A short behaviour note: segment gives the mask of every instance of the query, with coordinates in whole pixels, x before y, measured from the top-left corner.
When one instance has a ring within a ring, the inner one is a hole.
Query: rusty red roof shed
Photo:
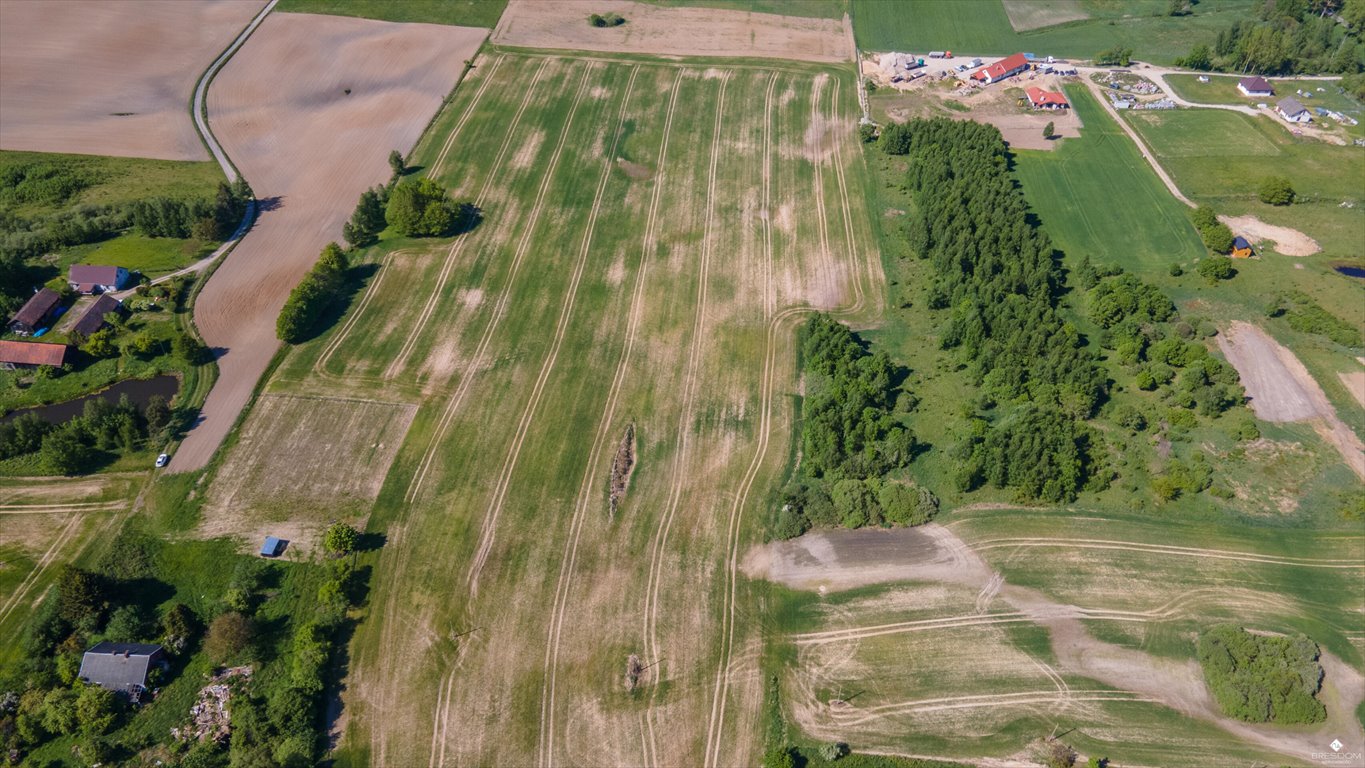
[[[40,365],[61,366],[65,361],[65,357],[68,350],[67,345],[49,343],[0,340],[0,363],[14,365]]]

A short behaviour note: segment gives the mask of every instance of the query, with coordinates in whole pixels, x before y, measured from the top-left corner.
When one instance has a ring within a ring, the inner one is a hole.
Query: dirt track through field
[[[511,0],[492,35],[494,44],[538,48],[693,56],[781,58],[830,63],[846,62],[853,59],[851,23],[846,15],[842,21],[710,8],[664,7],[624,0],[594,0],[590,7],[579,0]],[[588,14],[617,13],[628,20],[616,28],[594,28],[586,22]]]
[[[555,598],[548,630],[543,676],[537,751],[538,765],[544,768],[553,763],[555,750],[555,699],[560,645],[583,525],[593,499],[594,473],[608,439],[640,326],[650,258],[656,247],[658,238],[657,217],[667,169],[667,152],[683,71],[680,67],[674,79],[663,127],[656,172],[657,182],[654,186],[644,228],[643,242],[628,314],[628,325],[609,392],[579,488],[555,588]],[[619,130],[608,159],[615,157],[619,139]]]
[[[1220,349],[1239,373],[1253,410],[1260,419],[1273,422],[1309,422],[1317,433],[1340,453],[1346,464],[1365,481],[1365,444],[1357,434],[1341,421],[1321,387],[1294,354],[1258,327],[1241,321],[1235,321],[1217,337]]]
[[[172,459],[171,470],[184,472],[204,467],[235,422],[278,348],[273,325],[287,294],[313,264],[324,243],[336,240],[361,191],[388,178],[387,150],[410,148],[486,34],[486,30],[422,24],[399,24],[352,18],[272,13],[213,81],[207,110],[216,136],[253,188],[263,210],[256,224],[208,281],[195,304],[195,321],[206,342],[219,353],[220,376],[202,410],[202,416]]]
[[[0,1],[0,149],[182,160],[209,160],[186,106],[199,75],[264,5],[264,0],[218,0],[211,2],[184,2],[177,0],[64,0],[60,2]]]

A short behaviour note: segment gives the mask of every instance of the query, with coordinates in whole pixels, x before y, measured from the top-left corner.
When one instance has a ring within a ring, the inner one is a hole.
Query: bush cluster
[[[1233,625],[1218,625],[1201,634],[1198,645],[1198,654],[1207,684],[1223,712],[1231,717],[1250,722],[1272,722],[1280,724],[1304,724],[1320,722],[1326,718],[1325,706],[1315,697],[1322,684],[1323,675],[1317,644],[1302,634],[1290,637],[1257,635]]]
[[[614,12],[610,12],[605,14],[591,14],[588,20],[590,25],[594,27],[603,28],[619,26],[625,23],[625,18]]]
[[[25,413],[0,426],[0,460],[36,453],[41,469],[54,474],[73,475],[85,473],[119,455],[136,451],[151,439],[159,438],[171,423],[172,413],[164,399],[158,396],[151,398],[146,407],[141,409],[131,403],[125,395],[116,405],[100,397],[86,401],[82,415],[58,425],[49,424],[34,413]]]
[[[362,248],[377,242],[379,233],[386,227],[385,206],[388,196],[388,189],[384,187],[376,187],[363,192],[351,217],[343,227],[343,237],[352,248]]]
[[[1300,291],[1291,291],[1275,296],[1271,301],[1267,309],[1267,314],[1272,317],[1284,316],[1291,328],[1300,332],[1321,335],[1340,345],[1355,348],[1362,347],[1362,337],[1358,328],[1328,312],[1309,295]]]
[[[1234,235],[1228,227],[1217,219],[1217,213],[1209,206],[1200,206],[1192,212],[1192,220],[1204,244],[1211,251],[1221,254],[1226,254],[1231,251],[1234,240]]]
[[[348,260],[341,248],[334,243],[329,243],[323,250],[318,260],[313,267],[290,293],[277,319],[277,337],[288,343],[297,343],[304,340],[326,310],[339,299],[345,289]]]
[[[428,178],[398,182],[389,192],[385,214],[387,224],[399,235],[409,237],[434,237],[452,235],[466,228],[473,213],[472,206],[455,202],[440,185]]]
[[[1263,179],[1258,187],[1258,197],[1262,203],[1278,206],[1284,206],[1292,204],[1297,196],[1288,178],[1280,176],[1268,176]]]

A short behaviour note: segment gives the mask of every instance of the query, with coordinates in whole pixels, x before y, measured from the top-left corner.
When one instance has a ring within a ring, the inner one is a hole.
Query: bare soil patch
[[[1335,447],[1351,469],[1365,480],[1365,442],[1341,421],[1322,389],[1303,365],[1291,351],[1279,344],[1261,329],[1244,322],[1234,322],[1227,331],[1219,335],[1218,343],[1225,356],[1238,370],[1252,407],[1259,419],[1275,422],[1310,421],[1321,437]]]
[[[1001,0],[1012,27],[1015,31],[1020,32],[1046,27],[1071,21],[1083,20],[1090,17],[1078,0]]]
[[[362,190],[389,178],[388,150],[409,151],[487,32],[481,29],[425,24],[404,24],[306,14],[271,14],[216,78],[208,94],[208,112],[216,136],[264,204],[258,222],[210,279],[196,302],[195,320],[207,343],[220,351],[220,376],[203,409],[203,416],[172,460],[172,470],[184,471],[202,468],[230,429],[278,347],[273,325],[288,293],[310,267],[327,241],[340,240],[341,228]]]
[[[208,160],[208,156],[196,132],[187,106],[197,78],[265,4],[259,0],[208,0],[200,3],[175,0],[64,0],[60,2],[14,1],[0,4],[0,145],[4,149],[182,160]]]
[[[1273,250],[1285,256],[1308,256],[1320,252],[1321,248],[1315,240],[1300,231],[1290,228],[1268,224],[1253,216],[1248,215],[1239,217],[1219,216],[1219,220],[1231,228],[1235,233],[1243,235],[1257,243],[1268,241],[1273,242]]]
[[[1060,91],[1064,79],[1056,76],[1032,74],[1006,83],[983,87],[960,86],[956,80],[941,81],[925,78],[910,84],[893,86],[904,93],[886,106],[887,116],[899,123],[913,117],[947,117],[958,120],[970,120],[991,124],[1000,130],[1003,138],[1014,149],[1054,150],[1064,138],[1079,137],[1083,123],[1074,110],[1033,110],[1019,104],[1018,99],[1024,95],[1024,87],[1035,86],[1049,90]],[[885,73],[872,62],[864,62],[864,72],[875,79],[884,79]],[[1049,123],[1053,123],[1055,139],[1043,138],[1043,129]],[[951,101],[961,106],[955,109],[948,105]],[[970,111],[961,111],[962,106]]]
[[[853,59],[849,19],[840,21],[708,8],[662,7],[625,0],[601,0],[590,5],[577,0],[511,0],[494,31],[493,43],[536,48],[575,49],[624,53],[779,58],[821,62],[841,62]],[[626,24],[611,28],[594,28],[586,20],[591,13],[617,13],[626,19]]]
[[[626,160],[623,158],[617,158],[618,167],[632,180],[647,180],[653,177],[654,170],[644,165]]]
[[[1365,408],[1365,371],[1354,371],[1352,372],[1342,372],[1338,374],[1341,381],[1346,388],[1359,403]]]
[[[210,535],[243,533],[243,521],[327,520],[364,511],[376,496],[417,409],[411,405],[349,399],[262,395],[254,407],[228,457],[208,489],[204,531]]]

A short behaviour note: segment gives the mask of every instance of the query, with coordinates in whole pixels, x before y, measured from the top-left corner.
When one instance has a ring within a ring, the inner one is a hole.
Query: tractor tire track
[[[402,348],[386,370],[384,376],[387,381],[394,378],[402,371],[416,344],[437,306],[458,255],[470,238],[460,235],[451,245],[441,270],[420,315],[414,323]],[[505,160],[517,127],[532,98],[546,68],[552,59],[546,59],[536,71],[522,101],[507,130],[493,165],[494,168],[501,168]],[[476,201],[483,199],[494,180],[500,176],[496,173],[489,173],[475,196]]]
[[[494,78],[499,67],[505,59],[500,53],[493,60],[489,69],[471,101],[447,137],[441,149],[432,164],[432,169],[428,176],[432,178],[437,178],[456,139],[470,118]]]
[[[580,251],[557,321],[553,339],[521,418],[516,435],[507,455],[494,495],[485,514],[480,543],[468,579],[469,590],[473,594],[477,593],[479,576],[485,564],[494,540],[496,528],[521,451],[550,377],[554,369],[575,308],[577,295],[589,255],[607,183],[613,171],[615,155],[639,69],[638,65],[632,69],[623,99],[611,149],[603,161],[602,170],[589,213]]]
[[[402,249],[385,255],[380,263],[378,273],[367,287],[356,307],[340,330],[327,344],[313,367],[314,373],[321,378],[337,381],[360,381],[367,380],[378,381],[377,377],[348,376],[341,374],[333,374],[326,369],[331,359],[345,341],[364,313],[388,272],[394,257],[415,252],[416,249]]]
[[[683,407],[680,417],[672,471],[673,481],[663,515],[658,526],[652,551],[644,612],[644,635],[646,658],[654,663],[659,661],[657,634],[658,609],[664,557],[671,525],[681,500],[690,443],[690,436],[705,329],[709,270],[715,214],[715,191],[724,115],[726,89],[733,73],[727,69],[721,76],[711,143],[706,198],[706,213],[703,230],[695,314],[683,391]],[[657,687],[653,689],[646,715],[651,753],[649,765],[658,767],[657,741],[653,730]]]
[[[1154,700],[1135,692],[1103,689],[1071,690],[1069,696],[1064,696],[1055,690],[1028,691],[1003,694],[988,694],[907,701],[866,709],[857,709],[831,712],[831,718],[843,727],[858,725],[892,716],[906,714],[919,714],[952,710],[1077,702],[1153,702]]]
[[[1287,566],[1332,569],[1365,569],[1365,560],[1297,558],[1222,550],[1094,539],[1072,539],[1024,538],[985,539],[971,544],[974,551],[1011,547],[1060,547],[1082,549],[1116,550],[1257,563]]]
[[[625,379],[642,315],[644,291],[650,260],[657,246],[657,218],[666,170],[666,157],[683,71],[680,67],[674,80],[659,150],[655,182],[647,215],[639,265],[637,269],[623,347],[584,472],[557,581],[552,616],[548,631],[541,697],[541,710],[538,739],[538,765],[544,768],[554,762],[554,718],[559,650],[583,523],[592,500],[593,474],[607,441]],[[607,161],[614,159],[616,143]]]
[[[70,519],[60,532],[49,548],[0,609],[0,623],[8,618],[11,613],[23,600],[35,584],[40,581],[43,574],[69,541],[82,520],[82,516],[71,514]]]
[[[506,290],[502,292],[485,328],[479,345],[472,357],[466,373],[443,415],[441,425],[430,446],[421,471],[414,479],[410,492],[414,502],[443,437],[471,386],[480,363],[483,359],[511,299],[513,288],[556,170],[571,131],[582,98],[588,89],[589,76],[598,68],[598,64],[585,67],[554,152],[546,168],[531,211],[509,268]],[[480,544],[480,555],[471,569],[468,582],[471,592],[476,591],[478,571],[487,552],[491,541]],[[444,728],[448,722],[451,696],[447,696],[444,708],[436,710],[434,727]],[[438,768],[444,765],[447,739],[441,740]],[[451,688],[458,665],[448,674],[445,685]],[[522,439],[529,424],[524,414],[521,435]],[[484,529],[488,531],[489,521],[486,514]],[[562,340],[563,329],[558,330],[558,339]],[[537,386],[543,388],[543,380]],[[561,324],[565,317],[561,314]]]

